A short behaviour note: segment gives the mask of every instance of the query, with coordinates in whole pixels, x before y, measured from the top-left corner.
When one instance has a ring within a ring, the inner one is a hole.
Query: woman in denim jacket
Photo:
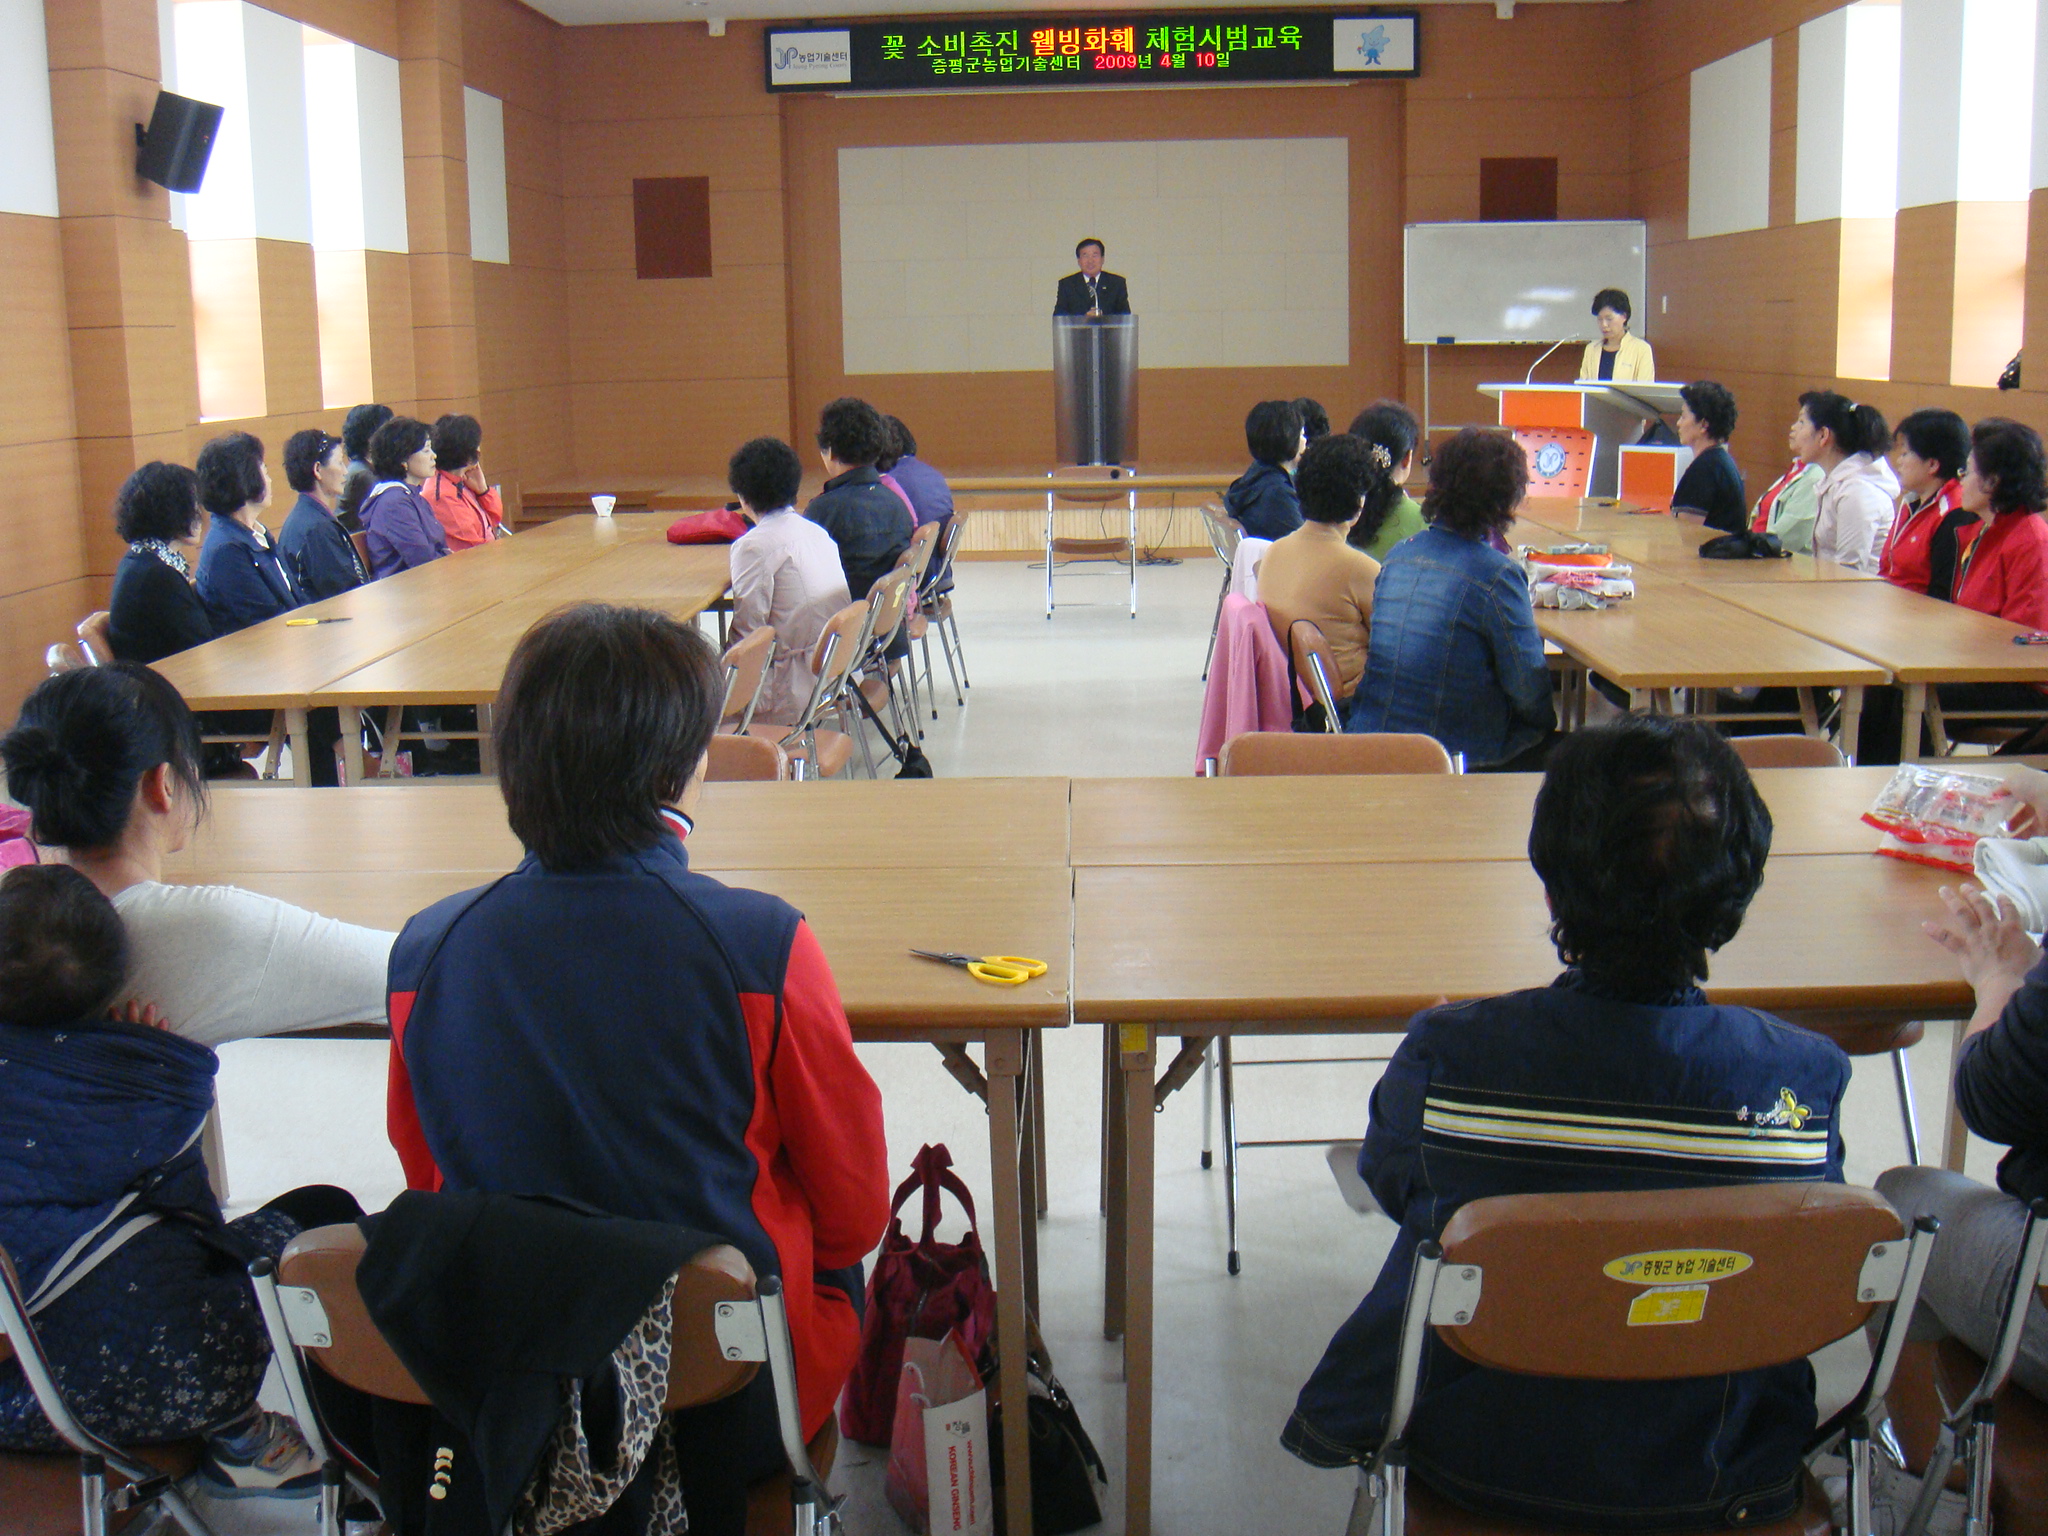
[[[1337,1333],[1302,1391],[1282,1444],[1312,1465],[1335,1467],[1370,1457],[1386,1431],[1402,1313],[1417,1244],[1437,1237],[1465,1202],[1493,1195],[1673,1189],[1781,1181],[1842,1182],[1840,1107],[1850,1063],[1836,1043],[1751,1008],[1713,1004],[1701,989],[1711,954],[1733,939],[1764,876],[1771,817],[1731,747],[1702,722],[1635,715],[1560,739],[1535,804],[1528,850],[1552,908],[1551,937],[1566,968],[1549,986],[1436,1007],[1415,1017],[1375,1091],[1358,1171],[1400,1230],[1374,1287]],[[1568,1380],[1490,1370],[1430,1340],[1409,1432],[1410,1470],[1451,1503],[1487,1514],[1602,1532],[1686,1531],[1776,1522],[1798,1505],[1806,1444],[1817,1426],[1813,1371],[1806,1361],[1678,1382]]]
[[[1465,757],[1468,768],[1537,769],[1555,734],[1551,684],[1526,578],[1517,563],[1489,542],[1505,534],[1527,489],[1527,465],[1522,449],[1510,437],[1468,426],[1443,446],[1432,461],[1424,512],[1431,526],[1388,552],[1374,597],[1366,672],[1348,717],[1347,730],[1360,733],[1403,732],[1427,734]]]

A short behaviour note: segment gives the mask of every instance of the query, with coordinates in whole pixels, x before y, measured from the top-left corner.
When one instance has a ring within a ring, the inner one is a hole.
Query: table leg
[[[403,706],[393,705],[386,708],[380,744],[381,748],[379,778],[390,778],[398,776]]]
[[[1037,1031],[1030,1031],[1025,1037],[1024,1068],[1016,1082],[1020,1150],[1019,1159],[1022,1219],[1021,1224],[1022,1273],[1027,1307],[1036,1316],[1040,1310],[1038,1244],[1038,1221],[1043,1212],[1045,1199],[1033,1105],[1040,1097]]]
[[[1046,1122],[1046,1088],[1042,1031],[1033,1030],[1029,1037],[1031,1054],[1030,1071],[1030,1119],[1037,1198],[1035,1213],[1041,1218],[1048,1214]]]
[[[1126,1394],[1126,1536],[1149,1536],[1153,1449],[1153,1330],[1155,1161],[1154,1094],[1155,1038],[1149,1025],[1126,1025],[1117,1026],[1126,1136],[1126,1312],[1124,1342]]]
[[[1104,1338],[1113,1341],[1123,1337],[1126,1328],[1128,1203],[1129,1199],[1128,1160],[1129,1121],[1126,1090],[1117,1050],[1117,1027],[1104,1025],[1106,1125],[1105,1163],[1105,1253]]]
[[[479,770],[482,775],[488,776],[496,774],[495,749],[493,726],[493,704],[481,703],[476,706],[479,732]]]
[[[293,762],[293,782],[296,787],[305,788],[311,785],[312,754],[308,726],[308,710],[302,706],[287,709],[287,728],[290,736]]]
[[[1957,1106],[1954,1093],[1955,1075],[1966,1037],[1967,1021],[1958,1019],[1954,1024],[1952,1051],[1947,1080],[1947,1114],[1941,1166],[1955,1172],[1964,1172],[1969,1133]]]
[[[1855,765],[1864,693],[1863,685],[1852,685],[1843,688],[1839,730],[1840,749],[1851,766]]]
[[[1918,757],[1922,723],[1926,707],[1928,685],[1924,683],[1908,683],[1903,686],[1902,728],[1899,761],[1908,762]]]
[[[365,768],[362,746],[362,720],[360,706],[341,705],[339,711],[347,783],[352,786],[363,785]]]
[[[984,1062],[989,1082],[991,1177],[995,1221],[997,1334],[1000,1346],[999,1395],[1006,1408],[1003,1418],[1006,1529],[1016,1536],[1032,1531],[1028,1413],[1026,1290],[1024,1176],[1020,1155],[1019,1108],[1027,1051],[1021,1030],[994,1030],[986,1037]]]

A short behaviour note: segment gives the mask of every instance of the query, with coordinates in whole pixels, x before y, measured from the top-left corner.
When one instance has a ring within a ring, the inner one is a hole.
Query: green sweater
[[[1374,538],[1369,543],[1359,544],[1354,536],[1353,544],[1383,563],[1388,553],[1394,546],[1424,529],[1425,524],[1419,502],[1403,492],[1388,514]]]

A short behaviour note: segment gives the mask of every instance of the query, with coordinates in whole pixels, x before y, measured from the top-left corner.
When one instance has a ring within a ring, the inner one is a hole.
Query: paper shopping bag
[[[906,1341],[885,1491],[892,1506],[915,1531],[933,1536],[993,1536],[994,1516],[986,1392],[956,1331],[942,1340],[913,1338]]]

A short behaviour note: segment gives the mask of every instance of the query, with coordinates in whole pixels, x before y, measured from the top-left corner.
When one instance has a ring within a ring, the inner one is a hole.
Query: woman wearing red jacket
[[[1989,520],[1963,557],[1954,595],[1956,603],[2040,630],[2048,628],[2048,524],[2041,515],[2048,509],[2048,461],[2041,438],[2032,428],[2010,419],[1987,418],[1974,426],[1967,470],[1961,482],[1961,507]]]
[[[1880,575],[1898,586],[1950,601],[1961,556],[1981,526],[1979,514],[1962,508],[1960,479],[1970,450],[1969,428],[1958,414],[1942,409],[1922,409],[1909,414],[1896,428],[1891,459],[1901,487],[1897,513],[1880,555]]]

